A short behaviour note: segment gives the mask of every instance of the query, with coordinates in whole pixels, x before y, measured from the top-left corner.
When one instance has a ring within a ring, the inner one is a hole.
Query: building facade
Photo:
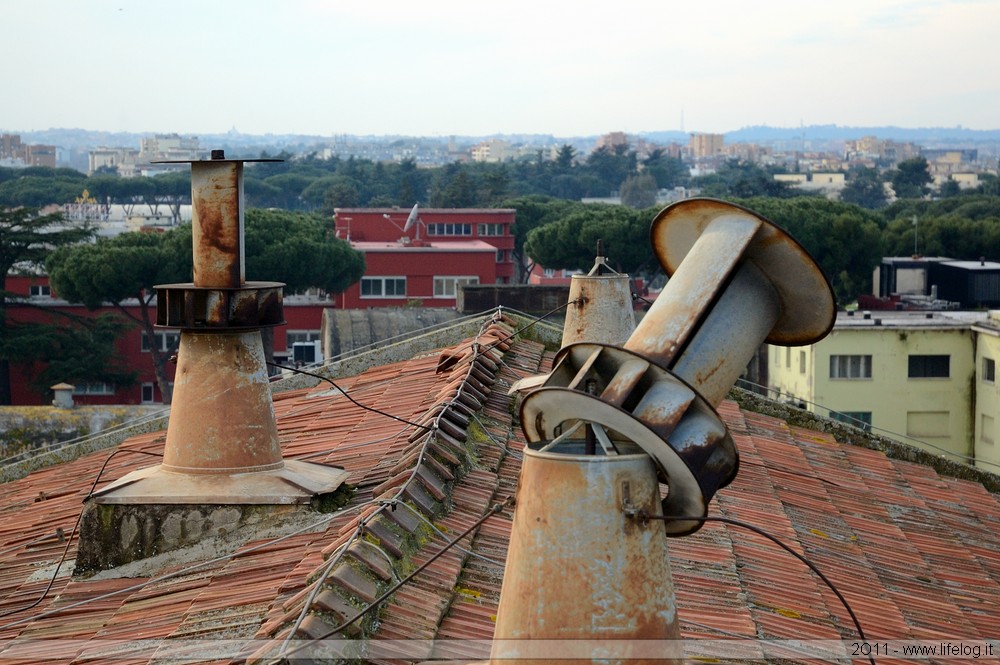
[[[720,154],[723,150],[724,134],[691,133],[689,143],[689,150],[692,157],[698,159],[711,157]]]
[[[390,242],[363,242],[351,240],[351,247],[365,254],[366,271],[361,280],[335,296],[335,307],[347,309],[360,309],[376,307],[455,307],[458,289],[464,285],[489,284],[498,283],[496,271],[496,248],[482,241],[457,242],[419,240],[410,243]]]
[[[407,226],[407,220],[411,211],[403,208],[337,208],[334,213],[335,234],[359,248],[355,243],[370,243],[395,244],[402,248],[415,248],[426,242],[449,250],[442,255],[443,260],[454,260],[458,255],[457,250],[460,245],[468,246],[478,261],[485,260],[482,243],[494,249],[492,278],[487,278],[491,270],[484,266],[473,273],[500,284],[516,283],[518,276],[518,268],[514,257],[515,241],[513,233],[516,211],[512,209],[419,209],[417,221]],[[373,246],[363,251],[377,251],[380,247]],[[399,258],[408,254],[395,252]],[[458,275],[453,269],[448,274]]]
[[[976,429],[990,424],[995,408],[979,395],[984,366],[995,357],[1000,359],[1000,338],[996,338],[996,348],[980,348],[981,328],[987,320],[986,312],[841,312],[830,335],[817,344],[795,348],[768,347],[768,387],[770,396],[817,413],[867,429],[877,428],[881,433],[964,462],[992,453],[980,443],[983,434]],[[977,404],[984,407],[977,415]],[[992,430],[984,435],[991,440]],[[981,388],[987,392],[992,383]]]
[[[38,166],[55,168],[57,157],[57,147],[52,145],[32,144],[22,143],[20,135],[10,134],[1,134],[0,139],[0,164],[9,165],[16,165],[26,167],[34,167]]]
[[[1000,446],[997,442],[1000,432],[997,428],[997,422],[1000,417],[1000,387],[997,382],[997,365],[1000,361],[1000,312],[991,311],[987,319],[973,325],[973,329],[976,334],[976,352],[975,367],[977,372],[974,384],[975,401],[974,406],[975,443],[976,459],[996,465],[1000,465]],[[996,472],[997,466],[987,468]]]
[[[180,332],[172,329],[157,330],[150,341],[138,325],[129,329],[116,341],[116,353],[125,369],[136,372],[136,382],[130,386],[117,386],[98,382],[88,383],[74,382],[69,376],[64,380],[74,385],[74,402],[83,405],[123,404],[154,404],[162,402],[162,396],[155,379],[150,346],[154,345],[168,357],[176,353]],[[7,318],[14,323],[65,323],[67,314],[73,317],[89,318],[104,314],[115,314],[125,319],[120,310],[109,305],[90,312],[83,305],[67,303],[51,290],[47,276],[7,275],[7,290],[22,300],[7,304]],[[286,324],[273,329],[274,358],[277,363],[293,362],[294,344],[321,340],[323,309],[333,306],[333,301],[324,295],[289,295],[284,298],[283,308]],[[31,381],[41,368],[36,364],[13,363],[11,367],[12,405],[43,405],[51,402],[51,396],[34,388]],[[141,309],[137,301],[125,302],[125,309],[131,317],[141,318]],[[167,362],[168,379],[172,382],[175,365]],[[149,305],[155,320],[155,300]]]

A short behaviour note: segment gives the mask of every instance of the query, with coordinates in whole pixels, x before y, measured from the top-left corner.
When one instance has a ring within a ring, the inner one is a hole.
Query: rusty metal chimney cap
[[[651,243],[659,261],[669,276],[673,274],[710,222],[727,215],[749,216],[763,223],[746,250],[746,258],[768,277],[780,297],[782,312],[765,342],[787,346],[811,344],[825,337],[833,328],[836,318],[836,299],[829,281],[808,251],[783,229],[756,213],[736,204],[709,198],[692,198],[675,203],[662,210],[653,220],[650,231]]]

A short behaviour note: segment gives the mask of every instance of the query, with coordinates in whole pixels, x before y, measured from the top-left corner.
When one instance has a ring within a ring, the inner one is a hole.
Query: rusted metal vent
[[[192,284],[157,285],[157,326],[181,328],[191,330],[203,329],[224,330],[260,329],[284,324],[282,282],[245,282],[243,289],[197,287]]]
[[[283,324],[282,283],[246,281],[245,272],[243,197],[243,161],[281,161],[277,160],[229,160],[221,150],[212,152],[212,160],[191,162],[192,202],[193,283],[157,285],[157,326],[181,328],[174,396],[162,465],[134,473],[96,495],[98,502],[118,503],[308,504],[313,496],[334,491],[348,474],[341,469],[294,460],[282,460],[260,333],[260,329]]]
[[[633,452],[636,444],[655,461],[660,480],[670,488],[662,503],[663,515],[701,517],[715,492],[731,482],[738,469],[738,454],[730,435],[714,408],[725,396],[762,342],[784,345],[810,344],[827,335],[836,318],[833,291],[816,263],[797,242],[777,226],[745,208],[712,199],[690,199],[665,208],[654,220],[650,231],[654,251],[671,280],[623,347],[587,342],[572,344],[558,352],[554,369],[539,388],[527,394],[521,406],[522,429],[532,448],[555,453],[590,429],[605,455]],[[667,521],[667,535],[678,536],[694,533],[702,524],[695,520]]]
[[[628,275],[619,273],[609,266],[603,253],[602,241],[598,241],[596,262],[588,274],[572,275],[569,293],[570,306],[566,311],[562,340],[562,347],[580,341],[601,342],[619,345],[627,339],[635,328],[635,317],[632,308],[631,282]]]

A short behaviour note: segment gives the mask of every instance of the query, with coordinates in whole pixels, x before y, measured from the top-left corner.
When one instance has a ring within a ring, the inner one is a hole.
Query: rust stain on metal
[[[260,333],[249,332],[234,334],[204,333],[183,335],[175,383],[176,395],[168,428],[163,465],[167,469],[189,473],[232,473],[246,469],[280,468],[282,463],[269,388],[263,368],[262,348],[255,339]]]
[[[522,422],[529,444],[540,446],[557,437],[564,428],[581,423],[607,430],[611,443],[635,443],[655,460],[661,479],[671,487],[662,509],[673,514],[703,515],[714,493],[733,479],[739,464],[736,450],[715,409],[763,341],[784,340],[806,343],[824,336],[835,316],[833,292],[816,264],[797,242],[776,226],[747,209],[711,199],[692,199],[669,206],[654,219],[650,232],[654,251],[671,280],[621,349],[605,343],[569,345],[557,355],[554,368],[541,388],[527,394],[522,403]],[[667,527],[668,535],[684,535],[701,527],[696,521]],[[598,386],[601,397],[588,394],[587,386]]]
[[[622,513],[624,484],[633,506],[658,514],[658,488],[650,458],[639,453],[611,458],[589,457],[582,462],[575,456],[526,450],[496,625],[491,662],[528,664],[557,662],[592,663],[592,656],[573,658],[555,640],[609,639],[621,645],[646,639],[669,640],[679,637],[668,553],[662,527],[629,519]],[[664,652],[655,662],[664,663],[683,654]],[[622,656],[637,664],[653,662],[626,652]],[[573,574],[567,574],[566,563],[573,563]],[[552,509],[573,504],[574,510]],[[539,640],[537,650],[530,643]]]
[[[239,287],[243,281],[242,254],[242,236],[240,202],[240,188],[241,166],[231,162],[216,163],[206,162],[192,165],[193,240],[194,282],[196,286],[209,287]]]

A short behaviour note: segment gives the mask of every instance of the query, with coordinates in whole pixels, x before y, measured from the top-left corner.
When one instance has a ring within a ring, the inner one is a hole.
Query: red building
[[[528,284],[533,285],[556,286],[568,286],[571,284],[573,275],[584,274],[582,270],[553,269],[543,267],[536,264],[533,265],[528,278]]]
[[[163,399],[154,377],[149,341],[137,325],[125,332],[117,342],[117,350],[124,368],[138,372],[136,384],[125,388],[98,382],[86,384],[70,381],[75,385],[74,402],[81,405],[159,403]],[[82,317],[91,317],[109,313],[122,315],[117,308],[106,306],[91,313],[82,305],[72,304],[60,299],[50,289],[47,276],[7,276],[7,291],[28,298],[28,303],[8,303],[7,316],[13,322],[36,323],[58,323],[67,321],[60,312]],[[274,329],[275,360],[280,363],[291,356],[293,343],[319,340],[323,309],[334,304],[327,296],[291,296],[284,297],[284,316],[287,324]],[[32,378],[39,369],[37,365],[11,364],[12,405],[42,405],[51,402],[51,396],[38,393],[30,385]],[[172,355],[176,350],[180,333],[175,330],[158,330],[153,341],[165,353]],[[125,307],[131,315],[141,319],[139,303],[134,301]],[[168,378],[172,380],[175,367],[173,363],[167,363]],[[155,301],[151,305],[151,316],[155,317]]]
[[[355,248],[366,252],[375,251],[375,247],[364,249],[361,243],[374,243],[391,244],[410,249],[433,247],[441,250],[433,260],[458,261],[461,245],[476,255],[477,262],[486,259],[481,253],[483,243],[494,249],[493,272],[483,267],[464,273],[456,266],[434,266],[442,272],[430,272],[432,278],[434,274],[453,276],[475,275],[480,277],[479,283],[515,283],[517,277],[514,256],[515,245],[513,231],[516,211],[512,209],[419,209],[416,222],[407,226],[406,221],[412,211],[400,208],[337,208],[334,218],[337,237],[350,241]],[[412,298],[437,298],[430,289],[413,292]],[[367,275],[378,276],[372,269],[373,255],[369,260]],[[407,263],[431,259],[425,254],[424,259],[406,258]],[[446,302],[435,300],[434,306],[447,306]],[[364,303],[360,307],[383,306],[372,303]],[[395,259],[411,256],[397,253]],[[404,275],[398,269],[389,275]],[[419,270],[427,274],[427,266]]]
[[[498,282],[496,256],[498,251],[492,245],[476,240],[461,242],[431,242],[420,240],[409,242],[360,242],[351,240],[352,247],[365,253],[366,271],[360,282],[352,285],[335,297],[336,308],[359,309],[374,307],[397,307],[409,305],[433,307],[455,307],[458,286],[468,284],[490,284]]]

